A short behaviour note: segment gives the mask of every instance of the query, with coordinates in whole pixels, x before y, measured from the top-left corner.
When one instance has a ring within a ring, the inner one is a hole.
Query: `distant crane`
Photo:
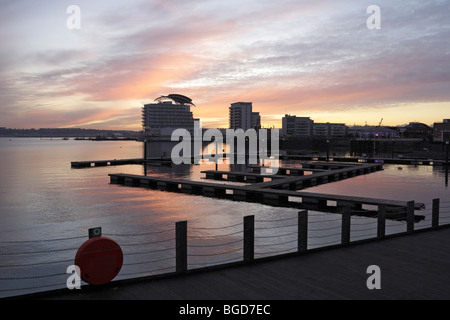
[[[378,133],[375,133],[375,134],[373,142],[373,156],[375,159],[376,149],[376,139],[375,137],[377,137],[382,134]],[[381,130],[381,126],[383,121],[383,119],[382,117],[378,125],[379,129],[380,128],[379,130]]]

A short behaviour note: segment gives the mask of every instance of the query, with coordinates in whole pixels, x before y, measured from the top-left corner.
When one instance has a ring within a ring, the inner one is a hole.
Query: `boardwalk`
[[[363,205],[370,205],[375,206],[386,205],[391,213],[396,214],[396,209],[407,208],[408,201],[401,201],[361,197],[348,196],[329,194],[322,194],[310,192],[301,192],[289,190],[273,189],[270,186],[263,188],[256,185],[265,185],[272,182],[291,184],[297,180],[301,179],[306,176],[296,176],[292,177],[288,176],[284,179],[278,179],[268,182],[242,186],[219,183],[213,183],[209,182],[167,178],[162,177],[127,174],[109,174],[111,183],[124,185],[134,187],[141,187],[161,190],[173,192],[179,192],[240,201],[258,202],[278,206],[292,207],[330,212],[338,212],[345,208],[350,208],[356,210],[363,215],[367,214],[362,208]],[[424,204],[420,203],[414,203],[415,209],[420,210],[424,208]],[[402,209],[400,216],[395,218],[404,218],[404,213]],[[329,201],[335,202],[335,204],[328,205]],[[292,199],[301,199],[301,202],[296,201]],[[420,219],[423,217],[417,216],[416,218]],[[318,183],[327,183],[323,181]],[[309,175],[308,178],[314,175]]]
[[[360,243],[345,247],[314,251],[301,255],[293,256],[246,265],[241,265],[204,272],[193,272],[188,274],[157,279],[128,282],[118,282],[113,285],[93,290],[82,289],[78,291],[65,290],[32,297],[42,299],[77,299],[82,300],[103,299],[190,300],[226,300],[255,299],[260,300],[331,299],[450,299],[450,228],[446,227],[438,230],[417,232],[412,234],[392,237],[386,239]],[[369,265],[378,265],[381,270],[381,289],[368,290],[366,283],[369,276],[366,272]]]
[[[147,164],[152,165],[171,166],[173,162],[169,159],[155,158],[142,159],[144,158],[133,158],[131,159],[124,159],[102,160],[80,161],[75,161],[71,162],[71,168],[75,169],[86,168],[96,167],[113,166],[123,165],[136,164],[140,164],[142,165]]]

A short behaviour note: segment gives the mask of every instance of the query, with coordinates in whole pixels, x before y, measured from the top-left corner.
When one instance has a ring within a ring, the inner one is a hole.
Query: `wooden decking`
[[[154,158],[145,159],[141,158],[132,158],[130,159],[123,159],[101,160],[75,161],[71,162],[71,168],[77,169],[84,168],[96,167],[113,166],[133,164],[147,164],[158,165],[171,166],[172,162],[170,159]]]
[[[390,158],[378,157],[374,158],[360,157],[349,157],[329,156],[329,161],[337,163],[338,162],[345,162],[368,163],[380,163],[393,164],[416,165],[444,165],[446,162],[442,159],[430,159],[429,156],[425,157],[411,158]],[[280,155],[280,159],[284,160],[315,161],[326,161],[328,157],[324,156],[320,156],[294,155]]]
[[[332,212],[339,212],[346,208],[352,209],[355,214],[368,215],[362,206],[376,206],[385,205],[388,213],[393,213],[396,220],[405,216],[408,201],[371,198],[307,192],[295,190],[305,187],[337,180],[378,170],[379,165],[361,165],[342,169],[330,170],[305,176],[286,176],[269,181],[247,185],[237,185],[199,181],[127,174],[109,174],[111,183],[135,187],[141,187],[172,192],[178,192],[227,199],[237,201],[257,202],[271,205]],[[414,203],[414,210],[424,209],[424,203]],[[222,175],[222,172],[207,171],[208,175]],[[422,219],[422,216],[416,216],[415,219]],[[255,174],[247,174],[253,177]],[[237,174],[229,172],[228,174]]]
[[[221,193],[226,198],[227,190],[233,191],[233,194],[229,194],[231,199],[236,194],[238,199],[245,197],[245,193],[264,194],[309,199],[312,204],[314,199],[321,201],[331,201],[353,203],[357,204],[378,205],[382,204],[391,207],[407,207],[407,201],[403,201],[384,199],[327,194],[299,191],[295,191],[265,188],[256,188],[252,186],[241,186],[222,183],[217,183],[168,178],[152,176],[146,176],[120,173],[122,174],[109,174],[111,183],[116,184],[121,184],[133,187],[144,187],[166,191],[179,192],[198,194],[206,196],[220,196]],[[420,203],[415,203],[415,209],[419,210],[424,208],[424,204]]]
[[[380,164],[349,165],[337,166],[326,163],[324,164],[302,164],[303,168],[309,169],[315,169],[330,168],[330,170],[320,172],[316,172],[313,174],[300,177],[296,176],[290,176],[282,180],[273,180],[268,182],[264,182],[253,185],[253,187],[264,188],[273,188],[290,189],[295,188],[295,190],[301,189],[323,183],[326,183],[330,181],[338,181],[346,178],[382,170],[382,165]]]
[[[30,296],[35,299],[97,300],[101,299],[122,300],[270,300],[354,299],[363,300],[381,299],[386,300],[411,299],[450,300],[450,228],[442,227],[438,230],[414,232],[413,234],[390,237],[385,239],[359,243],[344,247],[313,251],[304,254],[260,262],[249,265],[239,265],[203,272],[199,271],[186,274],[167,277],[118,281],[99,288],[84,288],[70,291],[66,289]],[[366,269],[373,264],[379,266],[381,289],[368,289],[366,283],[369,276]]]

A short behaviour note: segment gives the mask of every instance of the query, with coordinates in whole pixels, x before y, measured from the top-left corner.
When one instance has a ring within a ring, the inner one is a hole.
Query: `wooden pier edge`
[[[119,173],[121,174],[109,174],[111,184],[115,184],[124,185],[132,187],[140,187],[171,192],[177,192],[225,199],[237,201],[256,202],[273,206],[294,207],[300,209],[305,209],[339,213],[344,208],[352,208],[352,214],[357,214],[361,209],[362,205],[375,206],[386,205],[386,218],[402,216],[402,212],[407,212],[408,202],[404,201],[328,194],[314,193],[309,192],[267,188],[256,188],[252,186],[244,186],[198,181],[175,179],[152,176],[147,176],[127,174]],[[426,208],[423,203],[414,202],[411,208],[415,210],[420,210]],[[423,219],[423,216],[417,215],[413,215],[414,220]],[[335,202],[334,206],[328,206],[327,202]],[[300,198],[303,201],[291,201],[296,198]],[[360,212],[360,215],[365,215],[365,212]]]

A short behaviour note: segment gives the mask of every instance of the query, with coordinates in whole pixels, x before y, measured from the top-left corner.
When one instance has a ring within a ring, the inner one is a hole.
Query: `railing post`
[[[407,210],[406,214],[407,224],[407,232],[410,233],[414,231],[414,215],[415,201],[411,201],[407,202]]]
[[[433,199],[432,208],[432,228],[438,228],[439,226],[439,219],[440,203],[440,199]]]
[[[380,204],[378,207],[378,217],[377,232],[377,236],[378,238],[382,238],[385,237],[386,225],[386,205],[384,205]]]
[[[176,273],[185,273],[187,270],[187,221],[176,222]]]
[[[298,252],[306,252],[307,250],[308,227],[308,212],[307,210],[303,210],[298,212]]]
[[[249,263],[251,263],[254,259],[254,217],[253,215],[251,216],[245,216],[244,219],[244,239],[243,248],[244,258],[244,262]]]
[[[345,245],[349,244],[350,240],[350,231],[351,217],[351,213],[350,208],[344,208],[344,212],[343,210],[342,215],[341,236],[341,245]]]

